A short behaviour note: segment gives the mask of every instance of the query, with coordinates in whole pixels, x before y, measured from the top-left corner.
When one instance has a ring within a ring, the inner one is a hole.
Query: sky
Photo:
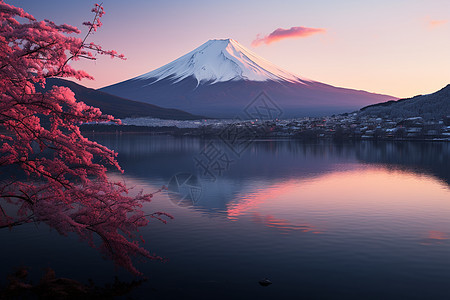
[[[369,91],[403,98],[435,92],[450,83],[450,0],[362,0],[268,1],[264,0],[236,1],[187,0],[173,1],[132,0],[126,1],[104,0],[103,5],[106,13],[102,19],[103,26],[89,39],[108,49],[113,49],[126,55],[127,61],[102,57],[95,61],[74,62],[75,67],[85,70],[95,77],[94,81],[83,80],[82,84],[89,87],[98,88],[132,78],[160,67],[191,51],[210,39],[232,38],[262,57],[296,75],[336,86]],[[5,2],[22,8],[39,20],[49,19],[57,23],[65,23],[82,28],[82,22],[93,18],[90,10],[96,2],[88,0],[67,1],[55,0],[6,0]]]

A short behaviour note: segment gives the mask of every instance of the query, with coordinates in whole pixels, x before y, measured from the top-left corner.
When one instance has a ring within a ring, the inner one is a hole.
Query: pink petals
[[[12,227],[29,222],[45,222],[63,235],[73,232],[100,250],[117,264],[138,275],[142,274],[133,266],[132,257],[160,259],[140,246],[135,235],[139,228],[147,225],[148,219],[154,218],[164,222],[172,216],[160,212],[146,216],[142,210],[142,203],[151,201],[152,195],[139,194],[135,196],[129,196],[127,187],[122,183],[109,181],[106,175],[107,167],[122,171],[116,160],[117,153],[82,136],[79,125],[90,122],[121,122],[112,116],[102,114],[99,109],[76,100],[73,92],[68,88],[55,86],[45,92],[36,91],[36,83],[44,88],[47,77],[93,78],[87,73],[73,68],[67,62],[83,58],[96,59],[95,54],[107,55],[113,58],[125,59],[123,55],[113,50],[104,50],[100,45],[85,42],[88,35],[103,25],[99,19],[104,13],[102,6],[96,4],[93,10],[95,14],[94,21],[83,23],[89,27],[89,32],[84,40],[66,35],[81,33],[77,28],[66,24],[58,25],[48,20],[38,22],[29,14],[0,0],[0,112],[0,127],[7,134],[0,134],[0,167],[19,167],[28,178],[23,181],[12,178],[0,185],[0,228]],[[19,207],[17,213],[12,215],[7,214],[1,205],[5,202]],[[94,244],[94,235],[99,236],[103,242],[99,245]],[[20,23],[16,17],[26,18],[30,22]]]

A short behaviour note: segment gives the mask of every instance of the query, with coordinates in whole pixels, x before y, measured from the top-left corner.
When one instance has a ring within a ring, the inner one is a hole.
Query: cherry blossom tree
[[[132,263],[133,257],[160,259],[139,245],[137,234],[139,228],[147,225],[151,217],[164,221],[171,216],[161,212],[146,215],[142,209],[143,203],[151,201],[152,194],[129,195],[127,187],[123,183],[110,181],[106,174],[108,166],[123,172],[117,162],[115,152],[81,135],[79,125],[88,122],[121,122],[111,116],[102,114],[100,110],[76,100],[72,91],[65,87],[54,86],[46,92],[37,92],[36,85],[45,87],[46,79],[52,77],[93,78],[84,71],[74,69],[69,62],[84,58],[94,60],[98,54],[124,59],[123,55],[111,50],[105,50],[99,45],[87,42],[87,38],[101,26],[100,19],[104,13],[103,7],[96,4],[92,11],[94,15],[93,21],[82,23],[88,27],[88,32],[84,39],[73,37],[81,31],[67,24],[57,25],[49,20],[39,21],[22,9],[7,4],[0,0],[0,176],[0,228],[10,228],[32,222],[44,222],[64,235],[76,233],[118,264],[135,274],[141,274]]]

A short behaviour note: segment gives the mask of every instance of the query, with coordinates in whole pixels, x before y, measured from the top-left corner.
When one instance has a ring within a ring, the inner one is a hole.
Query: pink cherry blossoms
[[[169,215],[159,212],[147,216],[142,209],[142,204],[151,200],[152,194],[139,194],[133,197],[128,195],[128,189],[122,183],[109,181],[106,172],[108,166],[121,170],[116,160],[115,152],[82,136],[78,125],[88,122],[120,121],[102,113],[98,108],[91,107],[76,100],[72,91],[68,88],[55,86],[47,92],[37,92],[35,88],[37,84],[45,86],[46,78],[54,77],[93,78],[84,71],[75,69],[67,62],[82,58],[95,59],[94,54],[102,54],[123,59],[116,51],[102,49],[99,45],[86,42],[87,37],[101,26],[100,18],[104,13],[102,6],[96,4],[92,11],[95,15],[93,21],[84,23],[90,28],[84,40],[70,35],[81,33],[77,28],[66,24],[58,25],[48,20],[39,21],[21,9],[7,4],[0,0],[0,201],[0,228],[10,228],[31,222],[44,222],[62,234],[75,233],[89,242],[91,246],[99,248],[105,255],[134,274],[141,274],[132,263],[132,257],[159,259],[140,246],[135,234],[140,227],[147,225],[149,218],[156,218],[164,222]],[[94,235],[101,237],[101,243],[95,243]]]

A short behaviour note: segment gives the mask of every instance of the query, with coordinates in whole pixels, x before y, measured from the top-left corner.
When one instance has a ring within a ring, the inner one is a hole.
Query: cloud
[[[311,28],[299,26],[300,27],[292,27],[288,29],[279,28],[264,37],[260,37],[258,34],[257,37],[252,43],[252,47],[256,47],[262,44],[262,43],[266,44],[270,44],[287,38],[300,38],[307,37],[314,34],[323,33],[327,30],[320,28]]]
[[[448,20],[440,20],[432,19],[429,17],[427,17],[426,20],[428,27],[433,29],[434,28],[441,26],[448,23],[450,21]]]

